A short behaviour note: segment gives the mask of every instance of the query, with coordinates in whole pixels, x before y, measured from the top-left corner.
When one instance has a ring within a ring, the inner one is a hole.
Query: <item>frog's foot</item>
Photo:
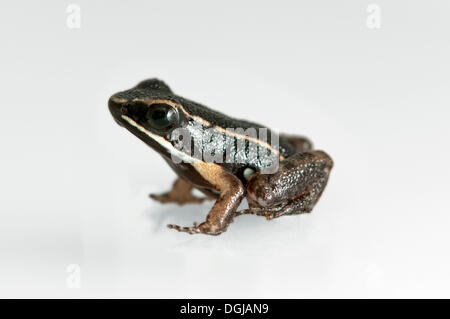
[[[275,218],[281,216],[280,212],[278,210],[272,211],[266,209],[256,208],[251,208],[243,210],[242,210],[238,212],[233,216],[236,217],[246,214],[259,216],[263,216],[268,220],[274,219]]]
[[[170,229],[173,229],[178,231],[181,232],[185,232],[189,234],[194,234],[199,233],[197,224],[195,222],[194,225],[191,227],[185,227],[173,224],[169,224],[166,226]]]
[[[207,222],[205,222],[198,225],[195,223],[190,227],[185,227],[177,225],[171,224],[167,225],[168,228],[177,230],[177,231],[181,232],[185,232],[189,234],[197,234],[218,235],[226,230],[226,228],[222,229],[220,229],[211,225]]]
[[[258,207],[253,207],[246,209],[239,211],[238,211],[234,214],[233,218],[235,218],[242,215],[251,215],[264,216],[264,210]]]
[[[282,216],[278,214],[282,211],[284,207],[280,205],[278,206],[267,208],[256,206],[252,203],[251,203],[249,208],[239,211],[234,214],[234,217],[236,217],[247,214],[251,215],[262,216],[266,217],[267,221],[277,217]]]
[[[184,180],[180,178],[175,181],[175,182],[171,191],[161,194],[150,194],[149,196],[153,199],[162,203],[175,203],[181,205],[192,203],[199,203],[203,202],[206,198],[200,198],[192,195],[193,186]]]
[[[270,208],[251,208],[239,211],[235,213],[234,217],[236,217],[247,214],[249,215],[253,215],[265,217],[268,221],[282,216],[288,214],[297,214],[310,212],[311,209],[303,210],[295,210],[297,209],[305,203],[301,199],[288,204],[281,209],[279,208],[274,209]]]

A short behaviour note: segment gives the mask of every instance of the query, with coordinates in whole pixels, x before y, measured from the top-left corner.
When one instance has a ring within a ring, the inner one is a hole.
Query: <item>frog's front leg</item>
[[[257,173],[249,179],[247,186],[247,197],[251,203],[250,208],[238,214],[254,214],[264,216],[268,219],[271,219],[285,215],[292,214],[297,214],[310,212],[319,199],[327,183],[330,171],[333,165],[332,159],[325,153],[321,151],[309,151],[295,154],[281,162],[278,171],[274,174],[263,174]]]
[[[203,202],[206,198],[201,198],[197,197],[192,194],[193,186],[182,178],[178,178],[174,183],[171,191],[161,194],[150,194],[149,196],[153,199],[162,203],[176,203],[180,205],[191,203],[199,203]]]
[[[217,235],[225,231],[232,220],[235,213],[245,194],[245,189],[241,181],[235,176],[226,172],[218,165],[201,163],[196,169],[209,181],[214,185],[215,185],[220,194],[204,222],[199,225],[195,224],[191,227],[184,227],[170,224],[168,227],[182,232],[186,232],[190,234],[202,233],[212,235]]]

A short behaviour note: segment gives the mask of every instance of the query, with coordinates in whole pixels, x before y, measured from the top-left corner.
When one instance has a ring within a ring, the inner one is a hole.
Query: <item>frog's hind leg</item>
[[[197,197],[192,194],[193,186],[182,178],[178,178],[174,183],[171,191],[161,194],[150,194],[149,196],[153,199],[162,203],[175,203],[179,205],[182,205],[190,203],[200,203],[209,198],[201,198]]]
[[[323,177],[318,180],[313,186],[311,190],[294,199],[290,201],[284,206],[280,209],[265,212],[265,216],[267,220],[273,219],[285,215],[291,215],[298,214],[307,213],[311,212],[313,208],[319,199],[325,187],[327,182],[327,178]]]
[[[266,217],[267,219],[271,219],[285,215],[307,213],[311,211],[319,199],[327,183],[329,174],[333,165],[331,158],[325,153],[321,151],[313,151],[311,152],[297,153],[280,163],[279,170],[274,174],[263,174],[257,173],[250,179],[247,185],[247,197],[249,200],[249,209],[237,213],[236,216],[244,214],[252,214]]]

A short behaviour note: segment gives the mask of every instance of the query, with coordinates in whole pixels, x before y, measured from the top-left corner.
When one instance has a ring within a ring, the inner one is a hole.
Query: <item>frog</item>
[[[306,136],[281,133],[279,134],[260,124],[236,118],[175,94],[165,82],[156,78],[150,78],[140,82],[131,88],[114,94],[109,98],[108,108],[115,121],[160,155],[177,176],[171,190],[161,194],[150,194],[151,198],[164,204],[171,203],[180,205],[200,203],[206,200],[213,200],[214,204],[203,222],[187,226],[172,224],[166,225],[171,229],[190,234],[218,235],[224,233],[236,217],[246,214],[265,217],[268,221],[279,217],[310,213],[320,198],[327,184],[333,164],[331,157],[322,150],[315,150],[311,141]],[[179,147],[184,136],[179,134],[180,130],[189,134],[183,141],[194,141],[185,148]],[[251,129],[265,131],[262,135],[246,134]],[[247,200],[248,208],[238,210],[243,198]],[[198,154],[212,154],[215,160],[202,156]],[[252,146],[258,148],[258,153],[248,151]],[[203,197],[193,194],[193,190],[199,190]],[[211,133],[222,138],[210,139]],[[238,149],[238,144],[244,148]]]

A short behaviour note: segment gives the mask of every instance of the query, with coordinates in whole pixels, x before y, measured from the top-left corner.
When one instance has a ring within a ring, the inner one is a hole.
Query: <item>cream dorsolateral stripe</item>
[[[278,149],[273,148],[271,145],[266,142],[250,136],[246,135],[239,134],[225,129],[219,126],[213,125],[208,121],[198,116],[192,115],[187,112],[181,104],[169,100],[159,99],[155,100],[143,98],[145,99],[141,99],[137,98],[132,100],[135,102],[141,102],[149,107],[153,104],[157,104],[162,103],[167,104],[175,108],[179,108],[186,116],[195,120],[201,123],[206,126],[212,127],[217,130],[225,134],[240,138],[246,139],[269,149],[279,156],[280,161],[285,158],[280,153]]]

